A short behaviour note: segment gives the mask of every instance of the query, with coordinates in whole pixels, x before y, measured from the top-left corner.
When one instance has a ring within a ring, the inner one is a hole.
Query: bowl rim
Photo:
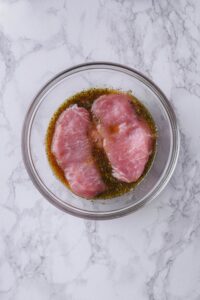
[[[22,156],[27,171],[33,183],[40,193],[52,204],[63,211],[75,216],[81,217],[87,219],[101,220],[117,218],[135,211],[157,197],[165,187],[169,181],[175,169],[178,158],[180,147],[180,135],[177,120],[173,109],[169,101],[165,95],[155,83],[140,72],[127,66],[121,64],[110,62],[99,61],[95,62],[90,62],[76,65],[59,73],[47,82],[39,91],[34,98],[30,106],[29,107],[25,117],[22,130],[21,145]],[[62,79],[78,72],[93,69],[99,69],[103,68],[121,72],[132,76],[141,81],[158,97],[169,119],[172,132],[172,145],[171,156],[166,165],[159,183],[155,186],[156,187],[141,199],[141,200],[126,207],[109,211],[94,212],[87,210],[78,208],[64,202],[51,193],[45,185],[44,185],[37,172],[32,161],[30,147],[30,134],[34,117],[43,99],[43,96],[59,83]]]

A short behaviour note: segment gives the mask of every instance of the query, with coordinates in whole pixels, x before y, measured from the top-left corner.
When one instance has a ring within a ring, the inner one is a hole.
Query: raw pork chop
[[[150,129],[147,123],[143,120],[139,119],[130,100],[129,96],[120,94],[116,94],[112,95],[104,95],[99,97],[94,103],[92,107],[93,112],[98,121],[97,124],[97,128],[103,139],[103,146],[109,160],[113,169],[113,176],[122,181],[127,182],[135,182],[142,174],[146,164],[152,151],[152,137]]]
[[[52,150],[57,162],[64,172],[67,180],[71,188],[77,195],[88,198],[91,198],[104,191],[106,187],[102,180],[99,172],[92,157],[91,146],[88,136],[88,132],[90,129],[90,123],[89,114],[86,109],[74,106],[65,110],[60,116],[57,121],[53,138],[52,146]]]

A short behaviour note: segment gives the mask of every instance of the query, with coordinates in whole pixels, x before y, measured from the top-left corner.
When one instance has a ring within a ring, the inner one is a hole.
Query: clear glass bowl
[[[81,217],[93,219],[107,219],[121,216],[137,209],[157,196],[166,185],[170,178],[174,170],[177,161],[179,149],[179,132],[175,116],[171,106],[166,97],[154,83],[136,70],[121,65],[104,62],[97,62],[79,65],[69,69],[59,74],[46,84],[38,93],[32,103],[27,113],[24,124],[22,138],[22,149],[25,165],[30,176],[37,189],[41,192],[44,197],[57,207],[71,214]],[[46,156],[45,147],[45,136],[48,125],[52,115],[57,109],[67,98],[80,91],[94,87],[104,87],[118,89],[125,91],[131,90],[136,97],[147,107],[153,117],[157,127],[158,132],[157,149],[151,169],[137,187],[128,193],[122,196],[105,200],[86,200],[75,195],[62,184],[54,175],[50,167]]]

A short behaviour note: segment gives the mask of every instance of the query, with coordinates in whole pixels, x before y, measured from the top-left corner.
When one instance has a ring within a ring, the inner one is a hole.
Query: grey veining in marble
[[[1,164],[0,171],[0,300],[91,300],[95,299],[158,300],[200,300],[200,294],[200,56],[200,1],[190,0],[151,0],[46,0],[0,0],[0,134],[1,138],[0,155]],[[26,172],[22,161],[20,145],[22,124],[27,109],[33,97],[43,84],[58,72],[75,64],[96,60],[103,60],[121,63],[137,69],[148,76],[159,85],[171,102],[176,112],[181,132],[181,149],[179,161],[173,177],[167,187],[157,199],[147,206],[133,214],[116,220],[100,222],[87,221],[64,214],[44,200],[34,187]]]

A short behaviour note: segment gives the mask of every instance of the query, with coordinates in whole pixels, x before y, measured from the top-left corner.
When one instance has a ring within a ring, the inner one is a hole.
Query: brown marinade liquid
[[[49,163],[56,177],[64,184],[70,189],[70,187],[64,175],[64,173],[57,163],[55,158],[51,150],[51,146],[56,123],[57,120],[62,112],[66,109],[72,105],[77,104],[77,106],[87,108],[92,118],[91,112],[91,108],[93,103],[99,96],[109,94],[128,94],[132,101],[134,107],[137,113],[141,118],[145,119],[149,126],[152,132],[154,138],[153,145],[153,150],[145,167],[144,171],[142,175],[136,182],[130,183],[123,182],[119,180],[112,176],[112,168],[103,149],[98,147],[97,145],[93,145],[92,151],[94,159],[95,160],[104,182],[107,186],[107,190],[93,198],[96,199],[107,199],[115,197],[122,195],[126,193],[135,187],[144,177],[147,173],[150,168],[154,158],[156,149],[156,142],[157,132],[156,128],[155,123],[151,115],[144,105],[129,92],[123,92],[119,90],[110,89],[106,88],[91,88],[93,89],[84,90],[74,95],[66,100],[58,109],[54,114],[51,119],[47,130],[45,143],[46,147],[46,151]],[[113,127],[111,130],[114,132],[117,129]]]

